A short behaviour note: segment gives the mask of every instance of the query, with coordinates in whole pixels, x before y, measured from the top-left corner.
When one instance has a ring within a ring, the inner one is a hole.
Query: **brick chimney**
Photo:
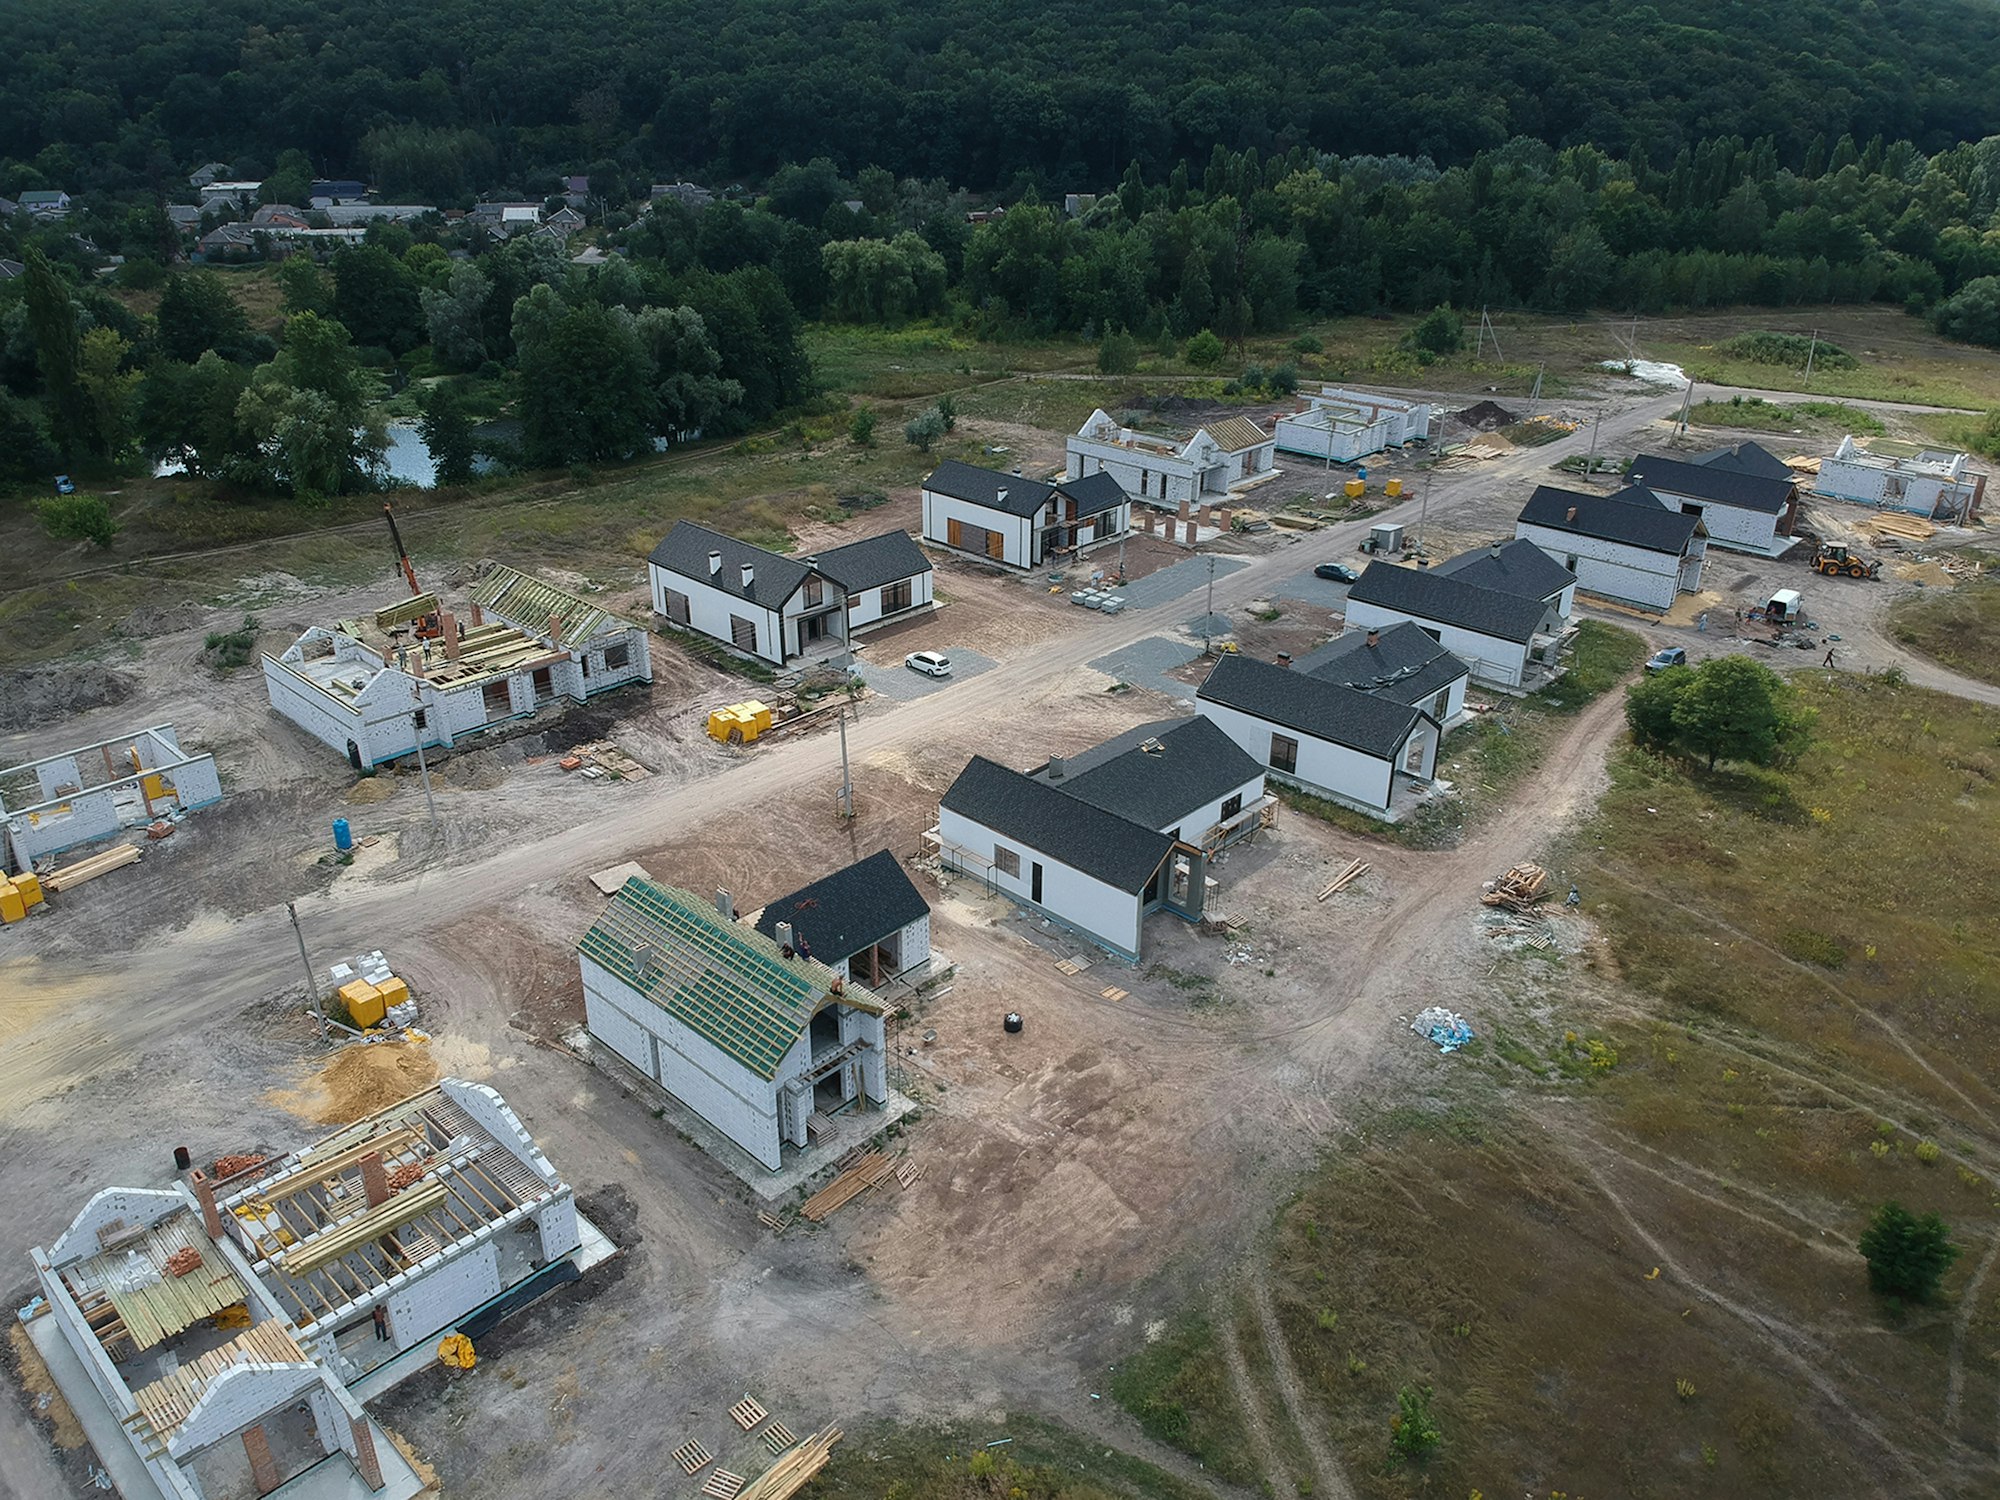
[[[460,658],[460,639],[456,616],[450,612],[441,612],[439,617],[442,640],[447,660],[455,662]]]
[[[471,604],[471,623],[474,628],[478,628],[484,625],[484,615],[482,606],[476,601]]]
[[[1577,520],[1578,510],[1576,506],[1572,506],[1567,509],[1566,519],[1568,523],[1574,524]]]
[[[391,1194],[386,1171],[380,1151],[375,1151],[362,1158],[359,1163],[365,1198],[369,1207],[374,1208],[386,1202]]]
[[[200,1207],[205,1231],[212,1241],[221,1241],[224,1235],[223,1224],[218,1208],[212,1181],[203,1171],[197,1169],[190,1174],[189,1185]]]
[[[1379,629],[1372,627],[1366,632],[1365,644],[1369,649],[1379,646],[1380,636]]]
[[[548,618],[547,633],[552,645],[560,645],[562,641],[562,624],[559,616],[552,613]]]

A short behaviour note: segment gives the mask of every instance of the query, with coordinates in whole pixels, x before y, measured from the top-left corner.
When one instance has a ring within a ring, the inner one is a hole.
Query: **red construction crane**
[[[390,503],[385,501],[382,508],[390,532],[400,568],[408,583],[413,596],[420,595],[422,591],[397,526]]]

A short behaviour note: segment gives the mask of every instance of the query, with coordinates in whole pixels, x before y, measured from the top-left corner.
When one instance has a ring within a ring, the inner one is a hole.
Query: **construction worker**
[[[1827,669],[1832,669],[1835,664],[1835,649],[1829,646],[1824,659],[1823,667]]]
[[[389,1341],[386,1308],[378,1304],[373,1311],[373,1323],[376,1341]]]
[[[1574,882],[1568,892],[1565,903],[1566,908],[1575,909],[1580,907],[1580,893]]]

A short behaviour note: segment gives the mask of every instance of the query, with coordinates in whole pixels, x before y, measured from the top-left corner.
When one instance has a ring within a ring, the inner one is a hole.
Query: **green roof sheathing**
[[[504,565],[497,565],[470,593],[475,602],[530,634],[546,634],[551,620],[557,621],[562,645],[582,644],[608,628],[624,627],[627,623],[572,594]]]
[[[626,882],[577,950],[758,1076],[769,1080],[832,989],[836,975],[817,961],[783,957],[777,944],[746,926],[723,919],[711,904],[687,892],[636,877]],[[879,1015],[884,1007],[870,992],[849,983],[839,1001]]]

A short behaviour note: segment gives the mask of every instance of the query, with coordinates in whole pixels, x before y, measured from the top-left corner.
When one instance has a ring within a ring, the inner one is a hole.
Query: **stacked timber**
[[[1549,878],[1545,869],[1533,863],[1523,863],[1513,867],[1480,897],[1486,906],[1503,907],[1519,912],[1527,911],[1549,893]]]
[[[844,1436],[839,1428],[829,1425],[804,1440],[784,1455],[764,1474],[740,1491],[737,1500],[788,1500],[823,1469],[829,1460],[831,1448]]]
[[[73,888],[99,876],[138,861],[140,857],[140,849],[134,845],[120,845],[115,848],[59,868],[42,879],[42,886],[49,891],[58,892]]]
[[[808,1200],[801,1208],[802,1216],[820,1223],[838,1209],[880,1183],[894,1168],[889,1158],[879,1153],[868,1153],[820,1192]]]

